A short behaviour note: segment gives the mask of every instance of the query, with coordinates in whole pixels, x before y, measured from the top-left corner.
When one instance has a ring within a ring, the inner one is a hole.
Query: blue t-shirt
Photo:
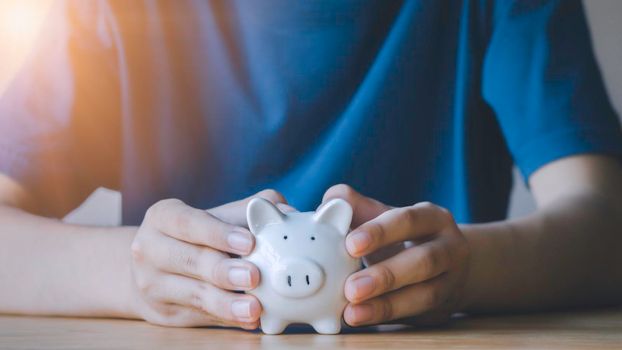
[[[54,9],[33,53],[0,102],[0,170],[20,181],[56,214],[76,204],[99,185],[117,189],[123,192],[123,222],[139,224],[147,208],[159,199],[176,196],[194,207],[207,208],[243,197],[265,188],[276,188],[301,210],[315,209],[329,185],[346,182],[366,195],[399,207],[428,199],[450,209],[459,222],[480,222],[505,218],[514,163],[526,177],[546,163],[565,156],[582,153],[622,154],[620,125],[606,95],[592,50],[581,1],[300,1],[278,0],[246,1],[64,1]]]

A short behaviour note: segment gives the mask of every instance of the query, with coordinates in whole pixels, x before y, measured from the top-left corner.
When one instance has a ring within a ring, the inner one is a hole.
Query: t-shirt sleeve
[[[51,10],[32,51],[21,68],[0,98],[0,171],[26,187],[47,215],[60,216],[73,208],[98,186],[117,188],[119,180],[119,125],[118,80],[115,74],[114,55],[114,46],[107,33],[101,6],[93,2],[89,5],[76,6],[69,2],[59,2]]]
[[[538,168],[559,158],[582,153],[610,154],[620,159],[622,152],[622,135],[619,121],[609,101],[593,54],[590,37],[581,1],[576,0],[542,1],[498,1],[492,14],[492,32],[485,55],[482,85],[484,97],[494,110],[515,163],[526,179]]]

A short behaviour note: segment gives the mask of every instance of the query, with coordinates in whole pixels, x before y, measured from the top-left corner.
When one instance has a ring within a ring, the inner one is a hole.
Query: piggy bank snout
[[[302,258],[297,258],[293,259],[284,259],[279,266],[275,268],[272,278],[272,287],[277,293],[285,297],[294,298],[302,298],[312,295],[320,289],[324,282],[325,276],[323,271],[319,265],[310,259]]]

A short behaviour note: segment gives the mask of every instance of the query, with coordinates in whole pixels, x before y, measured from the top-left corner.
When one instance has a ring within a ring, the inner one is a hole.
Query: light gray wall
[[[597,57],[599,61],[611,99],[619,114],[622,110],[622,0],[584,0],[593,38]],[[120,209],[121,197],[117,192],[100,189],[81,207],[67,217],[67,221],[83,223],[115,225],[120,222],[121,213]],[[535,210],[533,199],[516,170],[514,174],[515,184],[510,205],[510,217],[517,217],[525,215]]]

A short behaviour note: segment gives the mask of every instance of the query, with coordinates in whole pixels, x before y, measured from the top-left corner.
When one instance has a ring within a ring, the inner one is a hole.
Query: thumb
[[[287,204],[285,197],[280,193],[271,189],[266,189],[246,198],[206,210],[208,213],[223,221],[232,225],[244,227],[248,228],[246,214],[246,209],[249,202],[255,198],[263,198],[278,206],[282,211],[295,210]]]
[[[322,205],[334,198],[340,198],[345,200],[352,206],[353,212],[353,217],[351,227],[355,228],[366,222],[371,220],[387,210],[391,209],[391,207],[374,199],[367,197],[358,192],[349,185],[340,184],[330,187],[323,196]]]

